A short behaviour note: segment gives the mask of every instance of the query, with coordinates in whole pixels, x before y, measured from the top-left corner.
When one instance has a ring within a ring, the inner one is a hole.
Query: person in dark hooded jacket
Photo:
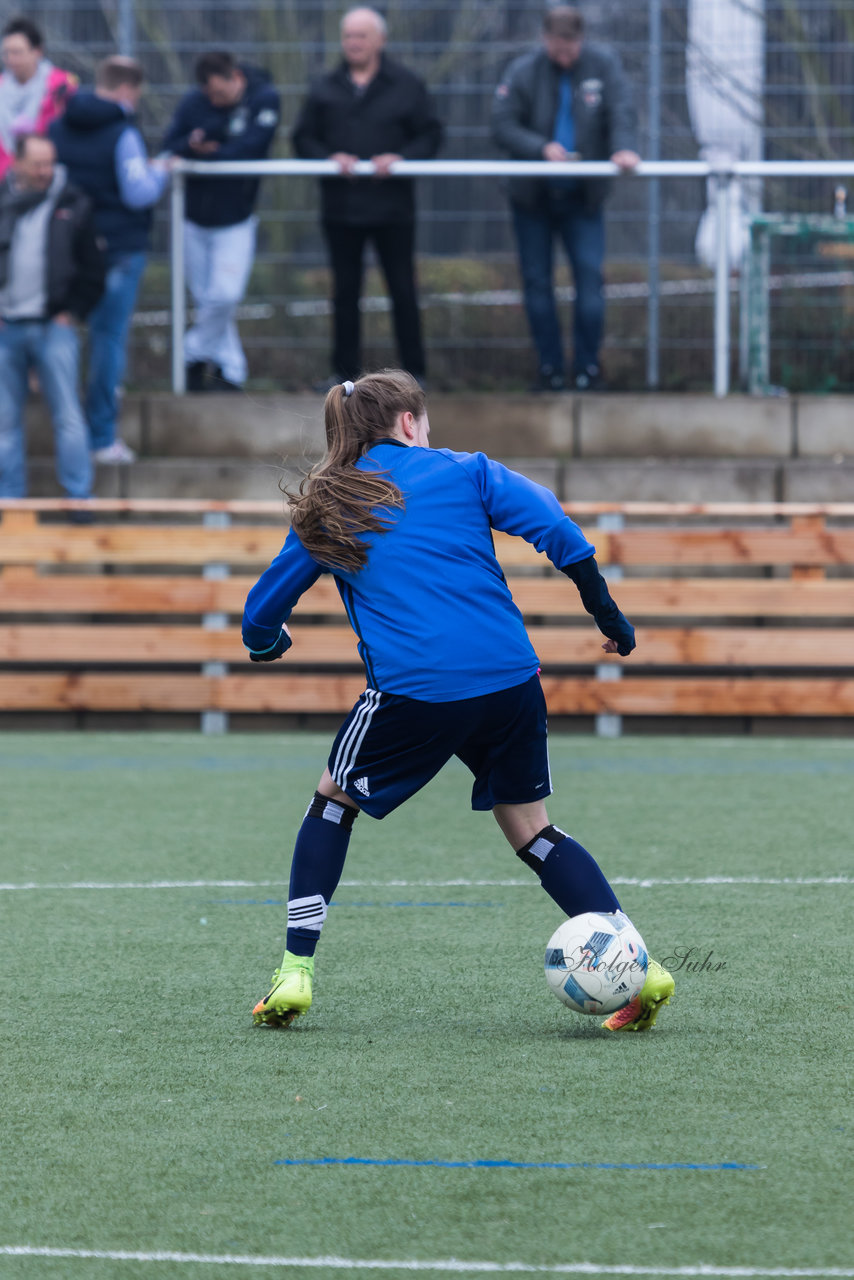
[[[133,462],[135,453],[117,434],[119,394],[126,367],[126,352],[131,320],[150,245],[152,210],[168,182],[168,167],[161,161],[150,161],[134,118],[145,83],[142,68],[135,60],[118,56],[105,59],[97,68],[95,91],[79,91],[70,101],[65,114],[50,127],[50,136],[73,182],[88,194],[93,204],[96,228],[107,246],[107,287],[89,322],[89,365],[85,407],[95,461],[112,464]]]
[[[195,322],[185,335],[188,391],[240,391],[249,369],[234,319],[254,262],[257,219],[253,216],[261,180],[254,177],[207,177],[199,175],[188,178],[184,235],[186,281],[196,305]],[[196,61],[198,88],[189,92],[180,102],[163,142],[163,149],[189,159],[208,161],[258,160],[267,158],[280,117],[280,98],[265,70],[237,64],[228,52],[208,52]]]

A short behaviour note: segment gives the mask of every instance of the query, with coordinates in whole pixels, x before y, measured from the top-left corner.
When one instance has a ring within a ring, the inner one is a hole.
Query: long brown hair
[[[288,493],[292,525],[306,549],[316,560],[334,570],[357,573],[366,563],[368,546],[361,536],[368,532],[383,533],[393,523],[392,510],[405,507],[403,495],[386,473],[357,468],[355,464],[378,438],[392,436],[399,414],[409,412],[417,419],[425,413],[425,392],[412,376],[400,370],[386,370],[364,376],[352,384],[338,384],[329,391],[324,404],[327,455],[301,482],[298,493]]]

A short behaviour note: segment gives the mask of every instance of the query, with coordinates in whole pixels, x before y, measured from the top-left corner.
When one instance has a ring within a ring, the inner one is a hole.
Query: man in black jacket
[[[312,83],[291,136],[295,150],[301,158],[335,160],[342,176],[321,179],[322,223],[334,279],[333,381],[355,380],[362,371],[359,302],[362,284],[364,247],[373,241],[392,303],[400,365],[420,380],[425,374],[425,363],[414,269],[415,205],[413,180],[388,176],[395,161],[434,158],[441,144],[442,130],[424,83],[413,73],[385,55],[386,27],[382,16],[371,8],[354,8],[344,15],[341,25],[342,63]],[[375,177],[353,177],[353,167],[359,159],[374,161]]]
[[[79,345],[73,322],[84,319],[98,301],[104,288],[105,264],[103,251],[96,237],[90,201],[81,191],[67,183],[65,168],[56,164],[55,146],[49,139],[28,133],[17,140],[15,163],[0,188],[0,497],[23,497],[27,492],[24,417],[30,367],[35,368],[52,416],[56,448],[56,469],[59,482],[70,498],[86,498],[90,494],[92,474],[88,432],[78,397]]]
[[[545,13],[543,47],[519,57],[510,65],[496,91],[492,117],[492,136],[514,159],[559,162],[571,160],[610,160],[628,172],[640,162],[634,148],[635,119],[625,78],[616,55],[610,49],[584,42],[581,12],[569,6],[555,6]],[[508,185],[529,324],[539,359],[538,389],[559,391],[565,386],[562,340],[553,287],[553,238],[561,239],[572,267],[576,293],[574,320],[574,387],[588,391],[601,385],[599,357],[604,315],[602,268],[605,247],[603,206],[608,190],[608,179],[512,179]]]
[[[184,244],[187,282],[196,305],[196,319],[184,338],[188,391],[239,391],[247,376],[247,363],[233,317],[244,294],[254,260],[257,220],[253,214],[261,180],[254,177],[192,177],[188,179]],[[199,87],[186,95],[179,104],[163,143],[164,150],[191,159],[210,161],[258,160],[267,158],[279,120],[281,99],[262,69],[237,64],[228,52],[210,52],[197,59],[195,70]]]

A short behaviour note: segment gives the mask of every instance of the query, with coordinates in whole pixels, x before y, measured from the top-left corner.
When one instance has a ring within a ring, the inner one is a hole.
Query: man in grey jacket
[[[630,172],[641,160],[634,148],[635,117],[627,84],[617,55],[606,47],[585,42],[582,13],[570,6],[555,6],[544,15],[542,47],[522,55],[509,66],[496,90],[492,115],[492,130],[495,141],[515,159],[557,162],[572,160],[609,160]],[[559,391],[566,387],[562,340],[553,284],[553,237],[561,239],[572,268],[575,287],[573,387],[589,391],[602,386],[599,358],[604,316],[602,268],[605,247],[603,207],[610,183],[607,179],[511,178],[508,188],[522,276],[526,311],[539,362],[538,390]]]
[[[15,163],[0,187],[0,497],[25,497],[27,490],[24,415],[30,369],[35,369],[53,421],[57,478],[70,498],[87,498],[90,494],[92,471],[87,427],[78,399],[79,343],[74,324],[87,316],[103,292],[105,268],[102,248],[96,235],[89,197],[68,183],[65,168],[57,164],[54,144],[48,139],[28,133],[17,138]]]

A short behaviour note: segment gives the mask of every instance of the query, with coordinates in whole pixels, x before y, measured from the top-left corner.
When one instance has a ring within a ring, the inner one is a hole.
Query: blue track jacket
[[[366,566],[357,573],[335,572],[335,579],[356,635],[370,688],[429,702],[456,701],[520,685],[538,671],[539,663],[493,550],[492,528],[523,537],[560,569],[593,556],[595,550],[550,491],[485,456],[411,446],[383,438],[356,465],[381,470],[401,489],[406,509],[390,512],[394,522],[386,533],[364,535],[369,548]],[[312,558],[292,529],[283,548],[249,593],[243,619],[243,643],[256,654],[273,648],[299,597],[327,570]]]

